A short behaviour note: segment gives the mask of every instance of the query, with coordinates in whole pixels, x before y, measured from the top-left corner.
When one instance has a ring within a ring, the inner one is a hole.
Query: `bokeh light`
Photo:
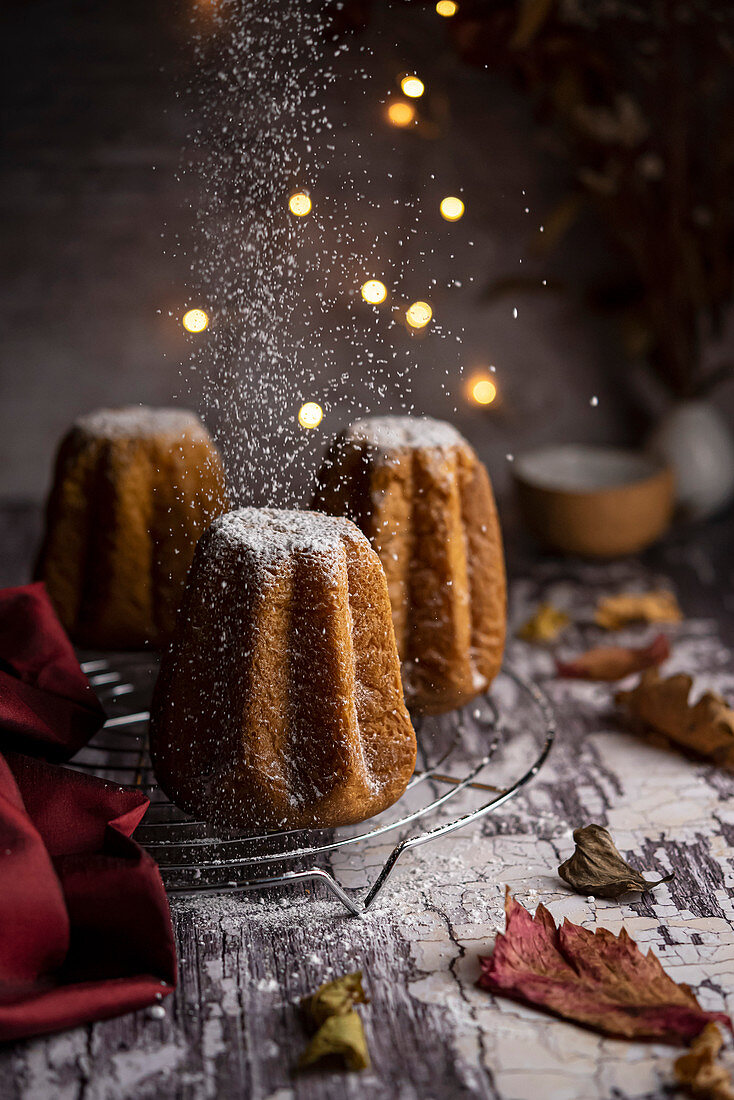
[[[469,399],[475,404],[485,406],[492,404],[497,396],[497,386],[495,381],[486,375],[482,374],[474,375],[469,381],[468,388]]]
[[[315,402],[305,402],[299,410],[298,417],[299,424],[306,429],[314,429],[321,423],[323,416],[323,411],[320,405]]]
[[[423,95],[425,88],[424,84],[416,75],[408,74],[401,79],[401,89],[405,95],[411,98],[418,98]]]
[[[300,217],[308,215],[312,208],[312,203],[309,195],[305,192],[294,192],[289,199],[289,210],[296,216]]]
[[[396,100],[388,106],[387,113],[389,121],[394,125],[400,127],[406,127],[414,121],[416,113],[414,107],[410,104],[401,100]]]
[[[202,332],[208,327],[209,321],[209,316],[202,308],[193,308],[185,312],[182,318],[183,327],[190,333],[198,333]]]
[[[455,0],[438,0],[435,10],[440,16],[449,17],[455,15],[458,10],[458,4],[453,1]]]
[[[413,328],[419,329],[425,327],[430,321],[433,315],[431,306],[427,302],[419,300],[411,304],[406,311],[406,322]]]
[[[376,279],[370,279],[363,284],[361,288],[361,294],[363,299],[370,304],[376,305],[385,301],[387,294],[387,289],[384,283]]]
[[[457,221],[462,217],[465,211],[465,206],[462,200],[455,196],[448,196],[443,198],[440,204],[440,212],[443,218],[448,221]]]

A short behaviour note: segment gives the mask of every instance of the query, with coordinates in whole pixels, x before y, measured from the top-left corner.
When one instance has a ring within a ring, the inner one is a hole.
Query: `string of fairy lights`
[[[427,89],[424,82],[416,72],[406,72],[397,77],[403,98],[391,98],[386,109],[386,118],[389,124],[400,129],[408,128],[418,122],[418,112],[414,102],[422,97]],[[477,406],[488,406],[496,400],[498,393],[497,383],[485,370],[470,376],[466,386],[466,397]],[[427,300],[417,300],[394,310],[410,331],[424,330],[433,320],[433,308]],[[363,302],[375,307],[389,305],[388,287],[380,278],[370,277],[359,287]],[[186,310],[181,319],[183,328],[192,335],[202,334],[209,326],[210,320],[208,312],[199,305]],[[322,407],[315,401],[310,400],[301,405],[296,415],[300,426],[307,430],[315,429],[321,424],[324,414]],[[444,220],[451,223],[459,221],[465,213],[465,202],[457,195],[446,195],[439,201],[439,214]],[[296,218],[306,218],[313,210],[312,198],[307,190],[296,190],[289,195],[287,202],[290,213]],[[459,6],[454,0],[438,0],[434,8],[439,17],[450,18],[457,13]]]

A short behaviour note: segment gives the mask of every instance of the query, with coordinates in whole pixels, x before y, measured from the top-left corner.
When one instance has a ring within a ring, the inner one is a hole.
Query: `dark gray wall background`
[[[187,371],[188,346],[178,320],[187,303],[188,261],[171,253],[170,241],[190,235],[190,183],[175,182],[189,124],[177,94],[193,71],[192,20],[196,4],[111,0],[107,4],[27,0],[6,9],[4,35],[7,52],[6,143],[0,194],[3,218],[0,367],[0,496],[39,499],[45,494],[56,442],[75,415],[103,404],[197,402],[197,381]],[[537,150],[529,107],[498,78],[459,66],[442,48],[443,22],[429,10],[415,15],[415,34],[404,38],[405,12],[380,8],[380,16],[358,43],[374,45],[370,82],[355,75],[356,49],[340,61],[339,78],[328,93],[330,115],[350,123],[340,134],[339,154],[326,173],[333,188],[354,152],[352,137],[391,175],[380,209],[371,211],[384,233],[386,265],[397,248],[400,207],[391,201],[422,188],[429,211],[434,198],[463,186],[468,214],[452,229],[436,217],[429,228],[437,250],[427,269],[417,240],[399,247],[415,250],[415,297],[429,276],[460,281],[461,287],[438,297],[437,312],[464,334],[461,348],[430,336],[419,344],[416,391],[421,412],[455,420],[477,447],[502,489],[507,480],[507,454],[546,440],[636,440],[644,427],[629,375],[609,331],[580,309],[577,300],[552,294],[522,296],[489,306],[479,301],[479,288],[493,276],[519,273],[530,235],[560,187],[552,163]],[[431,142],[390,130],[381,120],[379,103],[392,69],[401,59],[442,84],[452,111],[447,137]],[[467,406],[457,370],[490,363],[496,364],[503,404],[487,412]],[[565,246],[558,263],[570,271],[605,261],[594,243],[594,226],[585,226]],[[303,461],[303,486],[328,437],[350,413],[337,408],[311,440]],[[448,396],[441,387],[447,364],[456,381]],[[346,347],[340,369],[360,372]]]

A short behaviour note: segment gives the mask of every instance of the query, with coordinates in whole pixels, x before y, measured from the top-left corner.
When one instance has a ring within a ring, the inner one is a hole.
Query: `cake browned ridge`
[[[195,414],[185,409],[133,407],[100,410],[77,419],[60,444],[46,515],[46,530],[35,573],[44,582],[64,626],[76,642],[94,648],[139,648],[148,643],[159,646],[169,642],[196,541],[208,524],[228,506],[223,461],[203,424]]]
[[[506,584],[501,534],[489,476],[470,445],[450,424],[423,417],[377,417],[357,421],[337,437],[324,459],[312,506],[330,514],[348,516],[365,532],[379,556],[387,578],[406,701],[411,708],[438,714],[461,705],[488,688],[501,665],[506,627]]]
[[[151,708],[151,752],[158,782],[178,806],[218,826],[253,828],[328,827],[358,822],[379,812],[400,798],[415,767],[416,741],[403,698],[386,582],[380,561],[363,534],[350,521],[309,512],[243,508],[218,518],[197,545],[173,646],[164,659]]]

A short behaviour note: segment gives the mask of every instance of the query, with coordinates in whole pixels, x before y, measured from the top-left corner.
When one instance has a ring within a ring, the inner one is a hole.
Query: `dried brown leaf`
[[[674,1064],[675,1076],[677,1081],[689,1094],[702,1100],[734,1100],[734,1089],[728,1069],[716,1061],[724,1043],[720,1028],[714,1023],[708,1023],[701,1033],[692,1042],[689,1052],[679,1057]]]
[[[570,621],[569,616],[549,603],[541,603],[531,617],[516,633],[519,638],[532,643],[541,643],[555,640]]]
[[[650,667],[656,667],[670,656],[670,646],[667,638],[661,634],[656,637],[650,645],[641,648],[631,647],[601,647],[590,649],[572,661],[566,662],[557,661],[557,672],[560,677],[615,682],[635,673]]]
[[[649,125],[643,114],[639,105],[630,95],[622,94],[616,96],[612,104],[607,106],[585,103],[577,105],[573,113],[573,120],[580,131],[603,145],[616,145],[630,149],[635,148],[643,142],[649,133]]]
[[[561,878],[580,894],[606,898],[616,898],[630,891],[644,892],[672,879],[672,874],[651,882],[646,880],[624,860],[614,844],[607,829],[596,823],[574,830],[573,836],[576,846],[573,855],[559,866],[558,871]]]
[[[734,712],[722,697],[712,692],[707,692],[692,707],[688,701],[693,682],[691,675],[679,674],[663,679],[654,668],[643,673],[639,682],[633,689],[616,693],[616,700],[631,716],[682,746],[708,758],[722,767],[734,767]]]
[[[674,593],[662,590],[643,593],[625,593],[600,599],[595,612],[595,622],[601,627],[608,630],[617,630],[633,622],[680,622],[683,617]]]
[[[521,49],[529,46],[549,17],[557,0],[522,0],[516,29],[510,43],[511,48]]]
[[[584,204],[582,197],[578,194],[571,194],[560,201],[543,219],[543,231],[538,233],[534,238],[532,247],[535,254],[540,256],[549,254],[557,247],[578,219]]]
[[[582,184],[586,188],[595,195],[604,198],[609,198],[615,195],[619,186],[619,180],[612,174],[607,174],[585,167],[581,167],[577,173],[577,177]]]

